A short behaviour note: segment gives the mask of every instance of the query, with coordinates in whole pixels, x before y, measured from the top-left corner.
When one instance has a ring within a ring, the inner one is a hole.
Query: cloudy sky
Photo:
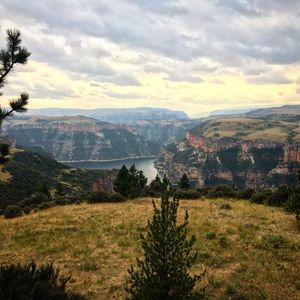
[[[186,111],[189,115],[194,116],[213,110],[239,108],[275,106],[300,102],[300,0],[130,0],[30,0],[0,0],[0,48],[5,47],[5,31],[10,28],[17,28],[21,30],[24,44],[32,53],[29,63],[25,66],[18,66],[10,77],[3,90],[2,103],[26,90],[30,95],[30,108],[51,107],[100,108],[105,107],[162,107]]]

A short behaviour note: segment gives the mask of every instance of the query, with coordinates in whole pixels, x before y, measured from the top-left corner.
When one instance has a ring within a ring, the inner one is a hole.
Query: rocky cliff
[[[156,165],[160,172],[167,174],[173,183],[178,182],[183,173],[187,174],[195,186],[222,184],[233,184],[241,188],[249,187],[258,188],[282,184],[293,184],[296,180],[295,172],[300,168],[300,119],[287,121],[252,118],[240,118],[228,117],[209,121],[190,130],[182,141],[171,144],[161,149]]]
[[[5,130],[9,136],[15,138],[17,144],[29,147],[33,146],[37,146],[41,147],[52,155],[56,159],[60,161],[101,160],[118,159],[129,157],[152,156],[157,154],[159,147],[154,143],[146,141],[141,135],[139,135],[136,129],[130,126],[112,124],[98,121],[94,119],[83,117],[28,117],[16,118],[5,124]]]
[[[203,122],[198,119],[180,119],[178,120],[139,120],[132,124],[133,127],[136,128],[140,135],[141,135],[146,139],[154,142],[160,145],[166,145],[170,143],[184,138],[186,132],[190,129]]]

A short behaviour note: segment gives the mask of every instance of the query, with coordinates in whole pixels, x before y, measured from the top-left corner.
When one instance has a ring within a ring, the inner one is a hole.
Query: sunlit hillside
[[[114,204],[83,204],[53,208],[14,219],[5,219],[0,216],[0,263],[4,264],[29,262],[32,258],[38,263],[52,262],[65,273],[71,272],[73,277],[70,287],[86,295],[91,299],[123,299],[125,295],[124,289],[128,267],[135,262],[135,256],[142,256],[138,241],[140,233],[145,232],[145,227],[152,212],[151,199],[136,199],[124,203]],[[207,286],[205,299],[299,299],[300,279],[300,234],[295,218],[279,209],[253,204],[245,201],[223,200],[193,200],[181,201],[180,210],[180,219],[182,218],[184,210],[188,210],[190,217],[189,233],[194,233],[197,239],[196,248],[199,253],[197,264],[193,271],[198,272],[206,270],[205,282],[199,283],[196,288]]]

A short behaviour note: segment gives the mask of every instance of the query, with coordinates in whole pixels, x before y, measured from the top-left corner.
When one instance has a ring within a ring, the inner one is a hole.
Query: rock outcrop
[[[178,182],[183,173],[186,173],[195,186],[200,187],[204,185],[227,184],[233,184],[240,188],[250,187],[254,188],[258,188],[275,186],[279,184],[294,184],[296,181],[296,172],[300,167],[300,141],[297,135],[292,132],[291,128],[297,133],[299,128],[299,123],[295,122],[291,124],[279,123],[271,123],[267,120],[245,119],[245,125],[240,117],[238,120],[217,120],[211,121],[189,131],[183,140],[179,142],[171,144],[161,149],[160,153],[156,162],[156,166],[160,172],[166,174],[170,179],[174,183]],[[251,132],[252,122],[260,126],[255,132]],[[215,136],[212,136],[211,132],[216,132]],[[286,133],[286,139],[285,137],[282,133]],[[267,138],[262,139],[263,135]]]

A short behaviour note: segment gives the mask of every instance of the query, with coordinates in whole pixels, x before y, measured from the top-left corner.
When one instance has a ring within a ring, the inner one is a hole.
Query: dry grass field
[[[142,255],[138,240],[140,233],[145,231],[146,223],[152,212],[151,199],[136,199],[124,203],[112,204],[85,204],[57,207],[10,220],[0,217],[0,264],[29,262],[32,258],[38,263],[53,262],[64,273],[72,272],[73,278],[69,288],[79,291],[93,299],[125,299],[124,287],[126,280],[128,267],[135,262],[135,257]],[[189,231],[195,234],[197,239],[195,247],[199,253],[197,264],[194,269],[195,273],[206,270],[205,280],[197,285],[196,290],[207,285],[205,299],[300,299],[300,232],[294,217],[279,209],[253,204],[244,201],[222,200],[182,200],[179,209],[181,219],[185,210],[188,210],[190,217]],[[231,209],[220,208],[223,203],[230,203]]]

